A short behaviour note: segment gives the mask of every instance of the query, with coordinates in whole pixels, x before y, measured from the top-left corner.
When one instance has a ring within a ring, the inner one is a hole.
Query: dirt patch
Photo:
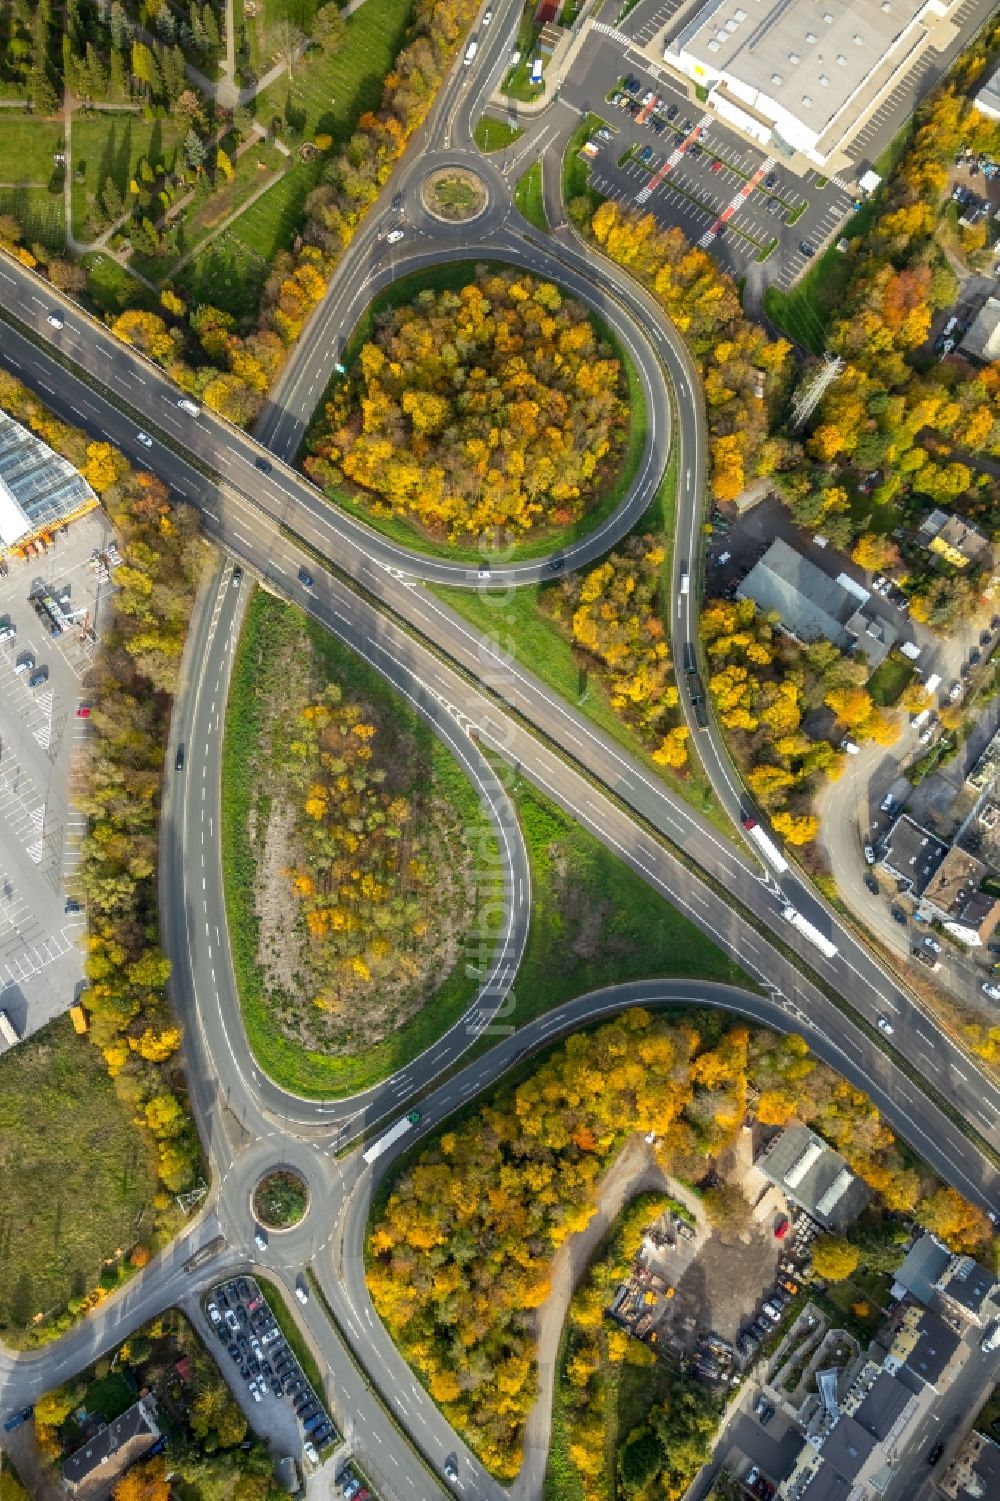
[[[781,1246],[771,1235],[754,1228],[745,1232],[745,1238],[724,1241],[716,1232],[703,1242],[697,1255],[677,1284],[673,1317],[675,1328],[689,1328],[691,1332],[712,1330],[732,1343],[762,1296],[774,1283]]]

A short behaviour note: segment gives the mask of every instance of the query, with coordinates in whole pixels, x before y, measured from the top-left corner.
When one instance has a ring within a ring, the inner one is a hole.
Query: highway
[[[49,404],[63,416],[119,443],[129,455],[160,473],[173,490],[201,509],[207,531],[253,567],[250,524],[260,522],[269,537],[271,575],[279,588],[295,593],[298,564],[277,554],[280,539],[273,525],[291,527],[315,552],[336,560],[336,567],[465,670],[660,833],[704,869],[873,1024],[880,1013],[892,1018],[893,1046],[909,1053],[916,1066],[993,1147],[1000,1146],[1000,1093],[964,1050],[936,1028],[935,1022],[880,966],[794,870],[776,882],[763,873],[754,855],[735,846],[587,719],[515,662],[503,626],[503,581],[509,586],[545,576],[546,560],[492,568],[489,581],[480,580],[477,568],[417,559],[328,504],[303,478],[274,460],[270,475],[253,467],[258,452],[247,437],[207,417],[194,421],[176,409],[172,386],[115,339],[102,351],[68,321],[58,338],[69,336],[82,361],[107,365],[105,378],[161,417],[179,445],[184,437],[226,481],[214,486],[175,449],[158,443],[148,452],[135,442],[135,423],[29,340],[12,330],[4,339],[0,360],[40,390]],[[662,332],[650,306],[645,324],[654,362],[662,358],[679,399],[675,436],[679,449],[678,533],[675,549],[675,595],[680,605],[673,642],[676,661],[682,659],[684,639],[697,641],[694,591],[681,597],[678,574],[686,559],[696,560],[704,454],[694,373],[673,334]],[[420,586],[422,575],[480,589],[497,603],[497,633],[483,638]],[[708,733],[692,728],[692,739],[722,804],[736,823],[745,804],[715,723]],[[829,961],[783,922],[780,913],[788,901],[835,939],[840,952]],[[637,321],[644,313],[640,288],[624,300]],[[666,425],[669,402],[661,380],[656,389]],[[129,386],[129,376],[137,366],[143,384]],[[230,454],[224,446],[231,432],[237,439]],[[767,978],[786,989],[773,969]]]
[[[160,869],[163,943],[173,962],[172,999],[183,1021],[192,1101],[212,1167],[212,1185],[200,1218],[125,1289],[57,1343],[27,1357],[0,1352],[0,1413],[14,1409],[88,1362],[169,1301],[191,1308],[199,1291],[231,1268],[250,1266],[250,1191],[263,1167],[285,1160],[300,1168],[312,1189],[312,1209],[295,1233],[275,1238],[256,1260],[289,1288],[299,1268],[311,1265],[351,1350],[314,1299],[296,1312],[323,1357],[334,1413],[379,1470],[384,1496],[440,1496],[443,1455],[460,1455],[459,1495],[503,1496],[419,1387],[372,1311],[364,1283],[362,1247],[370,1196],[393,1154],[367,1169],[354,1145],[361,1134],[419,1101],[421,1135],[494,1083],[527,1052],[624,1005],[714,1005],[806,1037],[814,1052],[871,1095],[895,1131],[963,1193],[990,1210],[1000,1204],[1000,1172],[923,1088],[923,1078],[994,1148],[1000,1147],[1000,1092],[879,966],[794,871],[774,881],[746,848],[729,840],[518,662],[502,630],[505,590],[590,564],[629,531],[648,507],[674,444],[680,475],[674,565],[673,651],[695,641],[707,444],[698,378],[682,341],[641,287],[565,233],[544,239],[511,212],[503,174],[475,159],[491,195],[487,212],[472,226],[436,226],[414,200],[420,174],[438,164],[469,159],[472,122],[503,68],[518,6],[501,6],[471,69],[455,67],[424,129],[384,192],[402,191],[411,232],[395,254],[379,239],[395,210],[373,209],[277,384],[254,439],[206,413],[194,420],[177,407],[178,392],[156,369],[72,307],[57,332],[44,321],[57,296],[6,257],[0,264],[0,298],[42,343],[5,326],[0,358],[64,418],[115,443],[200,510],[207,535],[248,570],[238,589],[225,563],[194,613],[167,757]],[[303,606],[404,693],[464,768],[492,822],[506,864],[504,917],[483,983],[463,1020],[405,1069],[359,1096],[334,1102],[290,1095],[257,1069],[243,1031],[226,930],[219,847],[221,738],[234,643],[253,578]],[[511,560],[484,553],[488,578],[474,562],[420,557],[331,506],[291,465],[309,417],[366,302],[399,275],[458,257],[497,258],[555,278],[606,319],[635,361],[647,406],[647,438],[635,482],[615,514],[553,559]],[[735,959],[761,992],[690,981],[651,980],[583,996],[517,1030],[517,969],[530,917],[530,872],[507,789],[520,775],[541,788]],[[715,725],[691,735],[724,808],[737,825],[746,802]],[[497,603],[497,631],[483,638],[423,587],[426,582],[478,588]],[[835,937],[840,953],[827,961],[782,920],[786,900]],[[194,1274],[183,1271],[190,1252],[221,1232],[228,1247]],[[871,1028],[880,1012],[893,1015],[891,1044]],[[175,746],[185,744],[185,770],[173,773]],[[135,437],[140,424],[154,436],[148,451]],[[304,566],[316,581],[309,591],[298,580]],[[682,568],[692,576],[690,593],[679,589]],[[838,994],[867,1026],[834,1003]]]

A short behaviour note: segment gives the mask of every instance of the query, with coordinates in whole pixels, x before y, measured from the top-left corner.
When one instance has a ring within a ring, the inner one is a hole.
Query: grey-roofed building
[[[899,1301],[908,1293],[917,1301],[925,1305],[932,1303],[935,1293],[935,1284],[946,1269],[951,1258],[951,1254],[947,1247],[932,1234],[926,1232],[914,1242],[900,1266],[895,1272],[891,1295]]]
[[[63,1476],[70,1493],[74,1493],[85,1483],[108,1485],[112,1478],[120,1475],[153,1447],[159,1437],[154,1398],[148,1396],[141,1398],[117,1418],[99,1430],[96,1435],[67,1458],[63,1465]]]
[[[983,83],[973,99],[974,106],[981,113],[992,119],[1000,120],[1000,66]]]
[[[940,26],[958,8],[952,0],[822,0],[706,0],[668,41],[663,55],[670,65],[708,92],[707,105],[752,140],[789,158],[799,153],[805,163],[835,170],[845,159],[845,151],[866,120],[901,82],[928,46],[946,44],[954,35],[953,25]]]
[[[892,1374],[869,1363],[856,1390],[852,1389],[844,1403],[845,1411],[850,1411],[858,1424],[886,1449],[890,1448],[905,1428],[918,1403],[915,1395]]]
[[[777,539],[749,572],[737,591],[739,596],[752,599],[762,611],[778,614],[785,629],[798,640],[809,642],[825,639],[845,650],[850,644],[850,638],[844,626],[844,620],[855,611],[858,601],[831,578],[782,539]]]
[[[948,853],[949,846],[904,814],[896,819],[885,838],[879,852],[879,865],[900,882],[905,884],[914,896],[920,896]]]
[[[897,632],[886,622],[863,611],[872,595],[846,574],[834,579],[779,537],[771,545],[745,577],[737,590],[739,597],[753,600],[761,611],[778,615],[782,628],[799,642],[808,643],[826,639],[843,651],[862,650],[871,669],[879,665],[897,639]]]
[[[960,1451],[949,1464],[943,1478],[937,1482],[939,1490],[951,1501],[1000,1501],[1000,1446],[989,1437],[973,1430],[967,1437]]]
[[[0,409],[0,549],[23,545],[39,534],[63,524],[97,506],[97,497],[89,484],[75,468],[28,429]]]
[[[925,1384],[940,1393],[950,1384],[962,1342],[956,1331],[933,1311],[915,1305],[905,1309],[883,1366],[918,1395]]]
[[[993,1272],[969,1256],[955,1256],[949,1257],[949,1263],[935,1284],[936,1290],[948,1309],[978,1327],[983,1327],[994,1315],[1000,1294],[1000,1284]]]
[[[959,345],[960,350],[971,358],[986,364],[992,363],[1000,358],[1000,298],[988,297]]]
[[[802,1124],[790,1124],[774,1139],[757,1165],[766,1177],[825,1229],[840,1229],[854,1221],[868,1202],[869,1194],[867,1187],[848,1167],[844,1159],[820,1137]]]
[[[989,872],[981,861],[958,846],[952,846],[923,891],[923,900],[941,920],[946,930],[957,939],[971,947],[979,947],[986,942],[1000,918],[1000,902],[980,888]]]

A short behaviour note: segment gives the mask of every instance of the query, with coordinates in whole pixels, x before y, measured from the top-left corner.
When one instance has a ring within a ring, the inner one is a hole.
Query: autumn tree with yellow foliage
[[[476,1112],[432,1138],[397,1178],[369,1233],[368,1281],[374,1303],[397,1343],[456,1427],[499,1479],[512,1480],[521,1465],[524,1424],[538,1388],[535,1364],[536,1310],[547,1297],[553,1257],[569,1236],[590,1223],[601,1177],[632,1132],[654,1133],[660,1163],[677,1176],[699,1180],[711,1159],[732,1144],[756,1098],[761,1122],[778,1126],[797,1116],[823,1134],[893,1211],[928,1218],[956,1249],[983,1248],[993,1233],[985,1213],[943,1188],[931,1172],[900,1147],[868,1097],[810,1056],[806,1042],[706,1016],[703,1027],[634,1009],[593,1030],[570,1037],[517,1086],[499,1088]],[[584,1286],[574,1304],[566,1376],[574,1409],[568,1455],[588,1496],[600,1482],[591,1395],[610,1359],[628,1358],[622,1346],[602,1345],[602,1294]],[[697,1453],[698,1421],[688,1426],[680,1387],[673,1460]]]
[[[623,370],[613,350],[599,337],[584,306],[552,284],[525,273],[478,266],[472,279],[458,290],[424,291],[411,303],[384,313],[360,355],[356,376],[338,385],[311,437],[305,469],[333,498],[344,484],[363,496],[378,514],[401,515],[431,535],[455,540],[497,530],[515,540],[580,520],[617,469],[628,427]]]
[[[707,685],[752,794],[771,815],[774,830],[792,846],[806,846],[815,839],[819,825],[810,803],[824,781],[841,776],[845,757],[829,741],[807,735],[801,725],[807,713],[824,703],[854,710],[856,720],[847,726],[861,738],[874,738],[895,728],[856,680],[865,676],[865,668],[822,639],[803,648],[777,629],[773,618],[762,614],[752,600],[707,600],[701,616],[701,630],[711,668]]]
[[[664,548],[654,536],[632,536],[587,573],[570,575],[557,587],[542,594],[541,605],[568,633],[589,667],[593,665],[608,691],[613,710],[638,733],[658,763],[675,770],[685,769],[688,758],[688,732],[680,717],[664,618]]]

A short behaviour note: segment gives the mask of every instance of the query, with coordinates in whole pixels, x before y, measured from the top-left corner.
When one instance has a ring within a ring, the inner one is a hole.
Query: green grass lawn
[[[99,1413],[106,1422],[111,1422],[127,1410],[135,1400],[135,1394],[132,1386],[121,1371],[113,1370],[105,1377],[96,1379],[87,1386],[86,1403],[88,1410]]]
[[[601,116],[591,113],[583,118],[568,142],[563,160],[562,171],[563,202],[567,209],[575,198],[586,198],[589,204],[588,220],[604,200],[604,196],[588,185],[591,163],[580,155],[581,148],[593,133],[605,123]]]
[[[330,133],[338,143],[346,138],[362,111],[378,108],[384,81],[400,46],[410,15],[412,0],[367,0],[348,21],[345,45],[328,55],[315,48],[295,69],[290,81],[286,73],[256,98],[256,116],[264,126],[273,115],[285,120],[290,105],[292,115],[304,116],[301,133],[306,140],[320,132]],[[313,0],[281,0],[282,6],[313,5]],[[276,0],[268,0],[269,23]]]
[[[39,187],[47,187],[55,169],[53,155],[63,146],[63,132],[61,123],[21,115],[15,110],[4,110],[0,125],[0,183],[5,187],[24,184]]]
[[[914,665],[906,659],[890,655],[886,657],[870,678],[867,685],[868,690],[876,704],[881,707],[888,707],[895,704],[914,676]]]
[[[547,232],[549,228],[544,208],[542,188],[542,163],[540,159],[532,164],[519,180],[515,188],[514,205],[527,221],[542,232]]]
[[[183,132],[170,118],[148,122],[135,115],[119,112],[97,113],[87,116],[78,113],[74,116],[72,130],[72,206],[73,232],[81,239],[87,239],[86,223],[90,210],[90,199],[99,197],[105,183],[112,178],[125,200],[130,201],[129,184],[136,172],[139,161],[144,157],[154,166],[162,161],[168,169],[172,167]]]
[[[517,141],[524,133],[523,128],[512,126],[505,122],[496,120],[484,114],[477,122],[474,131],[474,139],[480,150],[487,153],[503,149]]]
[[[600,335],[610,344],[622,365],[626,380],[630,425],[623,461],[616,476],[579,521],[515,544],[505,556],[518,561],[543,556],[566,546],[594,529],[618,507],[631,485],[639,465],[645,443],[647,418],[644,394],[634,365],[612,330],[592,313],[591,320]],[[412,301],[419,291],[428,287],[437,291],[466,285],[474,273],[474,261],[450,262],[400,278],[372,300],[350,337],[340,359],[348,368],[357,357],[380,311]],[[403,516],[375,516],[362,497],[340,489],[331,498],[339,506],[398,543],[423,554],[474,563],[482,558],[482,549],[436,540]],[[328,393],[341,377],[335,372],[314,410],[321,415],[329,398]],[[298,458],[308,449],[308,431]],[[489,263],[502,270],[510,268],[498,263]]]
[[[107,253],[96,252],[81,256],[80,264],[88,271],[86,299],[98,313],[118,314],[128,308],[145,308],[155,311],[159,306],[158,298]]]
[[[63,193],[61,187],[55,194],[47,188],[19,187],[0,190],[0,213],[11,213],[22,227],[24,245],[39,243],[56,253],[63,253],[66,243]]]
[[[824,1297],[842,1315],[845,1325],[862,1339],[874,1338],[885,1319],[890,1304],[889,1293],[892,1278],[886,1274],[870,1272],[859,1271],[843,1282],[828,1284]],[[856,1309],[866,1307],[868,1312],[860,1313]]]
[[[580,710],[700,812],[709,817],[722,832],[731,833],[731,822],[717,803],[709,783],[697,761],[697,744],[691,744],[691,764],[686,778],[653,762],[647,749],[611,706],[610,699],[596,672],[585,673],[568,633],[542,610],[539,602],[545,589],[558,588],[558,584],[542,584],[505,592],[504,596],[432,585],[426,586],[460,616],[488,636],[499,637],[514,654],[515,660]],[[669,589],[676,489],[676,466],[672,458],[652,506],[633,528],[633,532],[659,534],[665,547],[663,596],[669,609]],[[665,620],[668,637],[670,622]]]
[[[397,717],[428,760],[437,795],[451,801],[456,821],[470,840],[493,838],[475,793],[451,755],[412,708],[393,693],[379,674],[300,612],[263,593],[257,593],[250,606],[234,668],[227,711],[223,756],[223,865],[233,958],[248,1041],[262,1069],[283,1086],[310,1097],[336,1097],[365,1089],[392,1073],[435,1042],[462,1014],[475,995],[476,983],[458,963],[420,1010],[396,1032],[358,1056],[321,1054],[289,1040],[277,1030],[257,959],[258,925],[253,903],[256,861],[247,831],[253,793],[252,760],[264,728],[256,689],[260,657],[282,632],[303,628],[322,673],[343,685],[345,695],[376,703],[384,714]],[[494,875],[486,870],[474,902],[477,913],[494,893]]]
[[[62,1017],[0,1059],[0,1335],[7,1344],[22,1344],[24,1324],[37,1312],[61,1310],[69,1299],[96,1285],[103,1259],[135,1243],[156,1189],[156,1175],[144,1144],[115,1093],[101,1054],[87,1038],[76,1036],[67,1017]]]
[[[517,1027],[579,995],[600,987],[646,977],[693,977],[756,988],[735,962],[601,843],[524,779],[516,778],[513,790],[529,853],[532,885],[531,927],[525,955],[514,986],[515,1003],[508,1019]]]
[[[233,180],[229,181],[219,172],[214,190],[206,176],[194,201],[181,216],[176,255],[153,257],[132,256],[131,263],[144,275],[155,281],[166,281],[177,262],[215,234],[226,219],[238,211],[240,204],[265,185],[273,186],[286,170],[286,160],[275,149],[261,142],[252,146],[235,159]],[[229,139],[225,143],[232,159],[235,155],[235,143]]]

